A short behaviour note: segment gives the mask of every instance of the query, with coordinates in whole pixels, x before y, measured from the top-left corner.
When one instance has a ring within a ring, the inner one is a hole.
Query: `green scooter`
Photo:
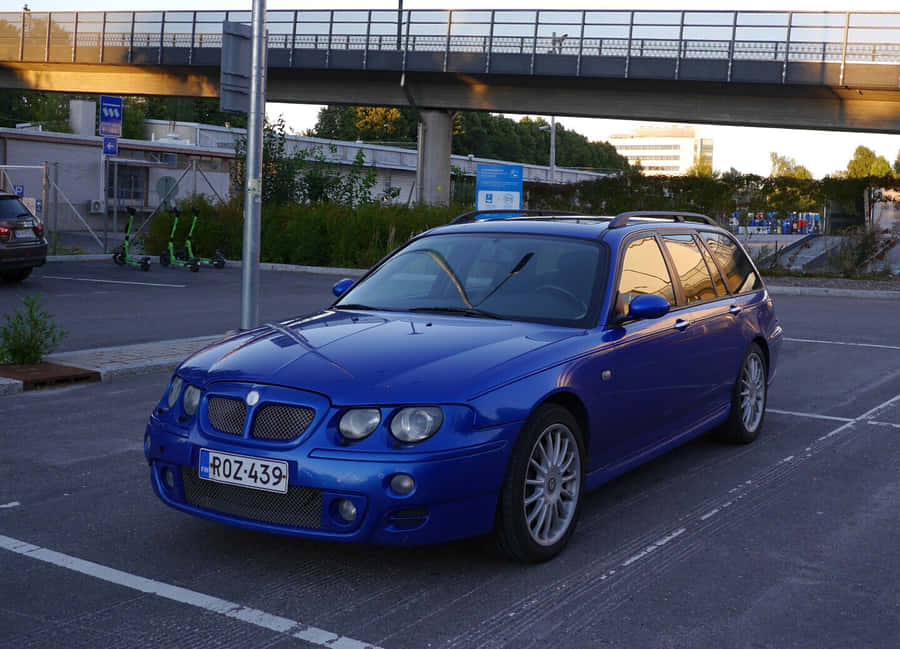
[[[118,265],[131,265],[139,268],[143,271],[149,271],[150,267],[150,256],[135,257],[130,254],[130,239],[135,213],[135,209],[129,206],[127,209],[129,216],[128,225],[126,230],[124,242],[113,251],[113,261]]]
[[[226,261],[223,253],[218,249],[212,258],[204,258],[195,255],[192,248],[192,236],[198,220],[199,214],[199,210],[195,207],[193,210],[193,220],[185,241],[185,247],[181,254],[181,259],[192,259],[198,264],[210,266],[220,269],[225,267]]]
[[[160,264],[165,267],[179,267],[188,268],[191,272],[195,272],[199,271],[199,263],[195,259],[177,254],[174,248],[174,239],[180,216],[180,212],[176,206],[170,209],[174,216],[172,227],[167,247],[167,249],[160,254]]]

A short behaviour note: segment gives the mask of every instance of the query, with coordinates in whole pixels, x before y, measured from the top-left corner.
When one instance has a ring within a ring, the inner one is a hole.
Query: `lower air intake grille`
[[[220,397],[210,397],[208,401],[208,417],[213,427],[222,432],[234,435],[241,435],[243,431],[244,422],[246,415],[246,404],[242,400]]]
[[[321,492],[316,489],[290,485],[286,494],[281,494],[234,486],[200,479],[195,468],[181,467],[186,503],[196,507],[245,519],[289,527],[316,529],[321,528]]]
[[[310,408],[272,404],[262,406],[255,416],[252,429],[251,436],[258,439],[262,439],[288,441],[298,438],[313,421],[315,412]]]

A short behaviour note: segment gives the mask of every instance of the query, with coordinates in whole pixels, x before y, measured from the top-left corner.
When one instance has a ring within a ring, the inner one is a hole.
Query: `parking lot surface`
[[[762,434],[755,444],[736,448],[704,436],[600,488],[586,499],[579,529],[565,553],[549,563],[527,567],[506,561],[483,539],[408,549],[320,543],[249,532],[186,516],[163,506],[151,492],[141,446],[146,419],[170,378],[165,371],[109,382],[0,397],[4,421],[0,440],[0,647],[331,647],[342,649],[421,647],[456,648],[485,647],[869,647],[891,649],[900,645],[900,567],[893,550],[900,545],[900,346],[898,301],[826,297],[778,296],[775,305],[787,335]],[[49,264],[38,279],[47,290],[47,307],[67,319],[76,341],[107,340],[130,321],[67,313],[84,310],[107,314],[131,308],[190,330],[173,337],[213,334],[239,313],[239,300],[209,271],[190,277],[181,299],[158,311],[175,289],[155,294],[153,287],[113,288],[94,296],[90,310],[62,304],[66,298],[56,273]],[[283,273],[264,277],[261,310],[269,321],[328,304],[333,278]],[[131,342],[154,339],[152,328],[137,323]],[[203,327],[193,320],[215,314]],[[135,282],[155,275],[134,273]]]

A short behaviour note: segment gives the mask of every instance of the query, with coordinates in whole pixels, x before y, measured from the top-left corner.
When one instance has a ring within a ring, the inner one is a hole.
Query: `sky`
[[[900,135],[756,128],[693,124],[700,137],[712,138],[714,142],[713,168],[723,172],[733,167],[741,172],[768,175],[771,169],[770,152],[789,157],[809,169],[815,178],[845,169],[857,146],[866,146],[893,163],[900,152]],[[842,0],[743,0],[739,3],[711,0],[620,0],[607,4],[589,0],[404,0],[403,9],[623,9],[797,11],[900,11],[898,0]],[[557,123],[584,135],[591,141],[605,141],[613,134],[629,132],[646,123],[618,120],[558,117]],[[397,2],[377,0],[267,0],[266,9],[396,9]],[[314,127],[320,105],[267,103],[266,113],[270,119],[283,116],[290,130],[299,133]],[[196,10],[251,9],[252,0],[150,0],[141,10]],[[122,0],[27,0],[31,11],[122,11]],[[16,3],[19,9],[25,0],[11,0]],[[520,115],[506,115],[517,120]]]

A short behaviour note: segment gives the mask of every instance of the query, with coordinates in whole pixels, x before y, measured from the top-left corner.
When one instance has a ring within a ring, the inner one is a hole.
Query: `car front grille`
[[[315,412],[312,408],[290,406],[274,404],[263,405],[256,414],[251,432],[252,437],[259,439],[286,441],[298,438],[308,427],[313,421]]]
[[[208,399],[208,415],[210,422],[214,428],[221,432],[233,435],[242,435],[247,406],[243,400],[215,396]]]
[[[200,479],[195,468],[182,466],[182,477],[186,502],[195,507],[244,519],[288,527],[312,529],[320,529],[322,524],[321,516],[322,500],[320,490],[290,484],[287,493],[283,494],[224,484]]]

